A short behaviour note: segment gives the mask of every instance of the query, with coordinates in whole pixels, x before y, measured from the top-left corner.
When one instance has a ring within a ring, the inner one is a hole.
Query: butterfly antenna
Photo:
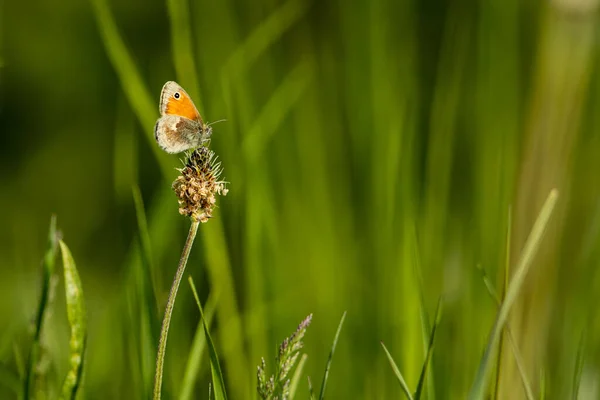
[[[227,121],[226,119],[222,119],[220,120],[214,121],[206,125],[210,126],[216,123],[221,122]]]

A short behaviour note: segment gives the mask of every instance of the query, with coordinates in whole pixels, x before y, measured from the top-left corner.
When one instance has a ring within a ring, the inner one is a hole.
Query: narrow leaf
[[[158,301],[157,276],[144,204],[141,191],[135,183],[132,187],[132,194],[138,227],[139,243],[136,247],[140,255],[140,268],[135,268],[136,279],[130,287],[136,291],[135,298],[139,299],[139,310],[132,310],[132,314],[139,318],[139,332],[135,341],[138,351],[136,357],[139,361],[139,370],[143,380],[142,387],[146,389],[151,387],[152,372],[154,360],[152,356],[158,345],[159,340],[158,335],[161,329],[159,318],[159,312],[160,306]],[[150,397],[147,393],[143,397]]]
[[[423,366],[415,393],[414,399],[419,400],[422,394],[423,386],[427,372],[431,359],[435,342],[435,335],[441,318],[442,302],[441,297],[438,302],[434,324],[430,335],[430,339],[427,352],[425,361]]]
[[[413,400],[410,390],[397,365],[386,347],[383,342],[380,342],[389,361],[393,371],[397,378],[398,382],[399,382],[404,393],[409,400]]]
[[[512,221],[512,210],[509,206],[508,213],[506,239],[506,251],[504,267],[504,279],[501,294],[501,299],[498,299],[497,295],[495,295],[495,290],[492,291],[499,307],[504,299],[509,282],[511,249],[510,247],[511,243]],[[495,387],[494,387],[492,400],[497,400],[499,391],[502,366],[502,357],[504,346],[504,335],[501,335],[499,340],[498,349],[498,354],[496,362]],[[523,370],[521,377],[526,390],[528,389],[528,382]],[[516,348],[516,344],[514,344],[513,348],[516,358],[520,357]],[[493,289],[493,285],[486,283],[488,290]],[[520,366],[518,370],[522,370]],[[507,324],[507,331],[509,329]]]
[[[312,383],[309,375],[307,378],[308,381],[309,397],[310,400],[314,400],[315,399],[314,394]]]
[[[152,298],[148,298],[148,306],[153,303],[157,305],[156,298],[157,288],[156,281],[157,281],[156,272],[150,237],[144,204],[140,190],[137,185],[133,185],[132,190],[140,239],[142,249],[141,253],[143,264],[147,276],[150,280],[152,287]],[[156,314],[154,309],[152,314]]]
[[[540,395],[539,399],[541,400],[545,400],[546,398],[546,374],[545,369],[542,369],[540,375]]]
[[[196,104],[200,110],[202,109],[201,98],[198,91],[197,71],[194,59],[193,32],[190,20],[192,15],[189,2],[185,0],[168,0],[167,3],[171,32],[171,39],[173,62],[178,80],[180,84],[187,88],[189,95],[195,100]]]
[[[575,399],[579,398],[579,392],[584,364],[585,358],[585,352],[586,348],[585,341],[585,331],[580,338],[578,347],[576,355],[576,361],[573,379],[572,392],[572,398]]]
[[[299,0],[288,0],[277,9],[252,32],[247,37],[243,44],[239,46],[234,53],[230,56],[223,69],[222,76],[235,77],[245,70],[249,69],[257,58],[267,50],[270,45],[274,43],[291,27],[304,16],[309,8],[309,3]]]
[[[300,381],[305,364],[308,357],[307,354],[302,354],[301,358],[290,382],[289,396],[289,400],[293,400],[294,398]]]
[[[558,191],[554,188],[550,193],[538,216],[527,240],[516,267],[515,272],[506,293],[506,297],[499,311],[484,354],[481,361],[473,386],[469,395],[469,399],[475,400],[484,399],[488,384],[488,379],[489,371],[493,358],[492,356],[497,346],[498,341],[507,319],[509,311],[516,300],[528,271],[537,252],[556,203],[558,196]]]
[[[206,344],[206,336],[204,333],[203,327],[204,322],[202,320],[198,325],[189,354],[181,386],[181,391],[179,396],[179,400],[188,400],[192,398],[193,391],[198,375],[200,369],[200,365]],[[206,324],[210,327],[216,309],[217,299],[217,295],[211,295],[206,306]]]
[[[413,238],[412,237],[414,256],[414,270],[418,286],[420,306],[420,312],[421,328],[423,344],[423,351],[427,352],[428,347],[430,340],[430,333],[432,330],[426,305],[421,262],[421,258],[419,250],[418,239],[416,229],[413,222],[411,231]],[[427,382],[428,384],[428,396],[429,400],[435,399],[433,370],[429,369]]]
[[[227,400],[225,389],[224,379],[215,347],[212,339],[210,335],[208,327],[203,311],[193,280],[190,275],[188,280],[199,309],[200,311],[209,351],[209,355],[212,378],[214,389],[214,395],[216,400]]]
[[[332,346],[329,356],[324,375],[319,396],[319,400],[323,400],[325,392],[327,381],[332,360],[337,344],[342,327],[346,316],[346,312],[344,312],[340,321]]]
[[[509,341],[522,382],[526,394],[527,400],[534,400],[534,397],[531,385],[526,373],[524,362],[517,345],[509,323],[507,321],[505,328],[504,328]],[[483,280],[489,294],[495,301],[498,308],[501,306],[500,300],[491,282],[482,268],[479,268],[483,275]],[[499,362],[498,364],[497,370],[496,390],[494,391],[496,398],[498,397],[499,383]],[[501,346],[499,346],[498,361],[501,359]]]
[[[144,130],[146,139],[151,143],[151,148],[161,168],[162,176],[171,176],[173,166],[166,155],[155,143],[153,128],[156,120],[157,114],[154,97],[144,82],[142,76],[119,31],[115,20],[112,14],[107,0],[90,0],[95,18],[98,26],[98,30],[109,59],[120,81],[121,86],[132,109],[143,126],[148,128]]]
[[[55,272],[55,263],[58,245],[57,220],[55,214],[51,218],[48,239],[47,249],[43,261],[43,270],[42,291],[38,307],[36,318],[36,323],[33,341],[28,358],[27,367],[25,373],[23,397],[29,400],[31,388],[35,374],[36,366],[38,362],[40,350],[40,340],[43,322],[52,290],[52,278]]]
[[[61,399],[74,399],[82,382],[84,359],[87,335],[86,316],[82,287],[75,263],[69,250],[65,243],[61,239],[60,244],[63,259],[65,287],[67,315],[71,330],[70,342],[70,366],[62,388],[62,392]]]

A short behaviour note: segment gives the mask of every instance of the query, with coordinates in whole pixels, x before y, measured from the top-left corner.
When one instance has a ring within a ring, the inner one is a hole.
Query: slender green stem
[[[56,254],[58,249],[58,241],[59,235],[56,224],[56,216],[52,214],[48,239],[48,246],[43,261],[43,271],[42,292],[38,308],[34,336],[27,363],[26,375],[24,381],[24,389],[22,395],[22,400],[29,400],[31,396],[32,387],[35,376],[35,367],[39,360],[40,352],[40,339],[45,315],[51,299],[52,283],[52,276],[54,275]]]
[[[164,362],[168,332],[177,292],[184,273],[187,262],[200,222],[193,220],[181,256],[174,280],[171,287],[168,299],[162,324],[157,355],[155,377],[153,399],[158,400],[161,398],[161,391]]]

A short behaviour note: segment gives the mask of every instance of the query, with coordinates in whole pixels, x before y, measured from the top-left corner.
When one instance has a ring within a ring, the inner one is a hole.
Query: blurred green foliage
[[[516,1],[303,1],[84,1],[34,2],[0,1],[0,213],[0,398],[16,398],[21,388],[41,291],[48,220],[56,212],[59,228],[77,263],[86,301],[88,334],[83,399],[150,398],[160,321],[189,222],[177,213],[177,202],[170,188],[180,165],[178,157],[161,152],[152,137],[160,90],[166,80],[175,80],[188,90],[207,121],[228,120],[215,125],[211,146],[220,156],[230,188],[210,222],[202,225],[188,264],[203,303],[214,302],[213,339],[218,350],[230,399],[254,398],[259,357],[273,361],[277,346],[306,314],[315,313],[304,340],[308,357],[303,371],[316,383],[322,375],[340,315],[348,310],[327,383],[327,398],[399,399],[403,392],[379,343],[383,340],[411,389],[417,386],[438,297],[444,296],[444,315],[439,325],[424,397],[464,398],[472,384],[497,312],[497,303],[488,294],[477,265],[486,271],[498,293],[503,293],[509,207],[512,211],[509,266],[514,267],[540,208],[552,187],[561,193],[554,216],[508,321],[535,393],[562,399],[574,393],[596,399],[600,392],[600,319],[596,313],[600,290],[600,78],[598,63],[596,0]],[[197,334],[201,322],[189,286],[181,286],[169,334],[163,388],[164,398],[178,398]],[[42,331],[38,382],[52,398],[58,392],[69,367],[69,332],[61,282],[57,281]],[[512,354],[504,347],[492,389],[501,399],[525,396]],[[192,397],[207,397],[210,371],[205,351]],[[309,395],[303,379],[297,398]]]

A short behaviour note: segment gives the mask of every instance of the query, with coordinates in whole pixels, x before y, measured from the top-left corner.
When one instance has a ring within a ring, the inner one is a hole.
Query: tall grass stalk
[[[493,352],[497,349],[498,342],[507,320],[509,312],[517,297],[535,256],[540,245],[548,223],[554,209],[558,196],[558,190],[553,188],[542,208],[526,242],[510,284],[506,291],[505,299],[500,308],[494,325],[490,335],[487,347],[481,361],[469,398],[474,400],[485,398],[488,382],[488,375],[491,365]]]
[[[153,399],[157,400],[161,398],[161,390],[163,374],[164,360],[165,356],[168,332],[174,306],[175,300],[187,263],[188,258],[197,232],[200,221],[192,219],[190,229],[181,256],[176,272],[174,280],[170,290],[162,324],[157,355],[154,386]]]

